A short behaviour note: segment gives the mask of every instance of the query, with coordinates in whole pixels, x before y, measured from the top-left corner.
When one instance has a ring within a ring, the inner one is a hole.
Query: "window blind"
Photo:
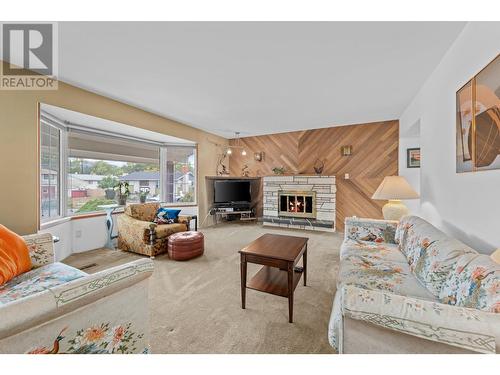
[[[160,150],[159,146],[149,143],[105,135],[93,134],[78,130],[70,129],[68,136],[69,157],[129,162],[138,163],[158,163],[160,156]]]

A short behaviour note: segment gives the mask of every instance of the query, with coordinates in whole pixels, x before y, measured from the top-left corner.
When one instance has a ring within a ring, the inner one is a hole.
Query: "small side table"
[[[124,207],[124,206],[116,204],[109,204],[107,205],[99,205],[98,208],[100,209],[104,209],[106,213],[106,226],[108,234],[108,238],[105,246],[110,249],[115,249],[115,246],[113,240],[119,236],[113,234],[114,222],[112,214],[114,213],[117,208]]]
[[[277,235],[268,233],[261,236],[239,251],[240,255],[241,285],[242,310],[246,308],[246,290],[247,288],[283,297],[288,298],[289,316],[289,322],[293,324],[293,315],[294,291],[298,284],[302,275],[304,275],[303,282],[306,287],[307,279],[307,248],[308,238],[284,235]],[[252,278],[251,280],[247,282],[247,263],[259,264],[263,266]],[[303,268],[296,267],[296,263],[302,258]]]

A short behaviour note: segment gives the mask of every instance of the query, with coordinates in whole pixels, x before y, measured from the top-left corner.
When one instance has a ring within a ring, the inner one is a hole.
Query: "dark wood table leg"
[[[242,309],[245,309],[246,301],[246,288],[247,268],[247,263],[245,255],[241,254],[240,268],[241,270],[241,293],[242,305]]]
[[[294,294],[293,285],[294,271],[294,267],[292,263],[290,263],[288,267],[288,294],[289,314],[289,323],[293,323],[293,312]]]
[[[305,244],[306,248],[303,255],[303,278],[304,286],[306,286],[307,278],[307,243]]]

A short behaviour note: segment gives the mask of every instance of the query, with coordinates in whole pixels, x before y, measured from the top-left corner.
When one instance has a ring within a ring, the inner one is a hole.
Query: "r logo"
[[[48,76],[54,75],[54,43],[53,24],[48,23],[42,24],[32,24],[28,23],[14,24],[5,23],[2,25],[3,65],[3,75],[32,75],[32,72]]]

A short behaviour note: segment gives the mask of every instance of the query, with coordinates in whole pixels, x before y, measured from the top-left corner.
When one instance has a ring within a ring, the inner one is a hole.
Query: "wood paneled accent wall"
[[[241,138],[239,143],[246,148],[247,156],[242,156],[240,150],[235,150],[230,158],[230,172],[232,176],[240,176],[242,167],[248,165],[251,176],[273,175],[272,168],[284,166],[287,174],[315,174],[313,167],[318,158],[325,161],[324,175],[336,175],[337,189],[336,213],[337,230],[343,230],[345,217],[355,215],[359,217],[382,218],[381,208],[386,201],[372,201],[371,196],[385,176],[398,174],[399,120],[388,121],[292,132]],[[344,145],[352,145],[352,156],[342,156],[340,148]],[[253,159],[256,152],[264,152],[263,161],[258,162]],[[350,179],[343,179],[346,172],[350,175]],[[236,140],[231,140],[229,144],[234,144]]]

